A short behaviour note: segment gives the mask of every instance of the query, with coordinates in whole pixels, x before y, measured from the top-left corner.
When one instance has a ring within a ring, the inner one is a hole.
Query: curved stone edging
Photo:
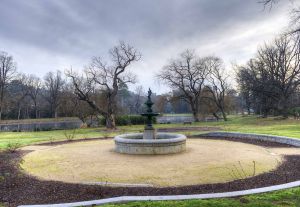
[[[132,154],[153,155],[157,155],[170,154],[179,153],[185,151],[186,147],[186,136],[181,134],[167,133],[156,133],[156,139],[142,139],[144,134],[140,133],[133,133],[131,134],[125,134],[119,135],[114,138],[115,144],[115,151],[119,153],[126,154]]]
[[[300,139],[287,137],[283,136],[268,135],[258,134],[245,133],[233,132],[211,132],[199,135],[196,136],[214,137],[218,137],[227,138],[225,137],[244,139],[253,139],[271,142],[275,142],[283,144],[286,144],[298,147],[300,147]]]
[[[218,198],[222,198],[242,196],[253,194],[264,193],[273,191],[286,189],[300,186],[300,181],[296,181],[288,183],[259,188],[237,191],[218,193],[201,194],[185,195],[149,196],[124,196],[97,200],[77,202],[71,203],[53,204],[37,205],[22,205],[18,207],[59,207],[70,206],[68,207],[85,206],[100,205],[118,203],[123,203],[135,201],[159,201],[178,200],[201,199]],[[266,135],[258,134],[241,133],[235,132],[211,132],[203,134],[196,136],[215,137],[220,137],[225,138],[227,137],[245,139],[253,139],[272,142],[276,142],[284,144],[288,144],[293,146],[300,147],[300,139],[293,138],[281,136]]]
[[[117,135],[114,139],[115,141],[125,143],[131,143],[146,144],[165,143],[175,143],[179,141],[184,141],[186,140],[186,136],[181,134],[169,133],[159,133],[161,132],[157,133],[157,139],[138,139],[143,137],[143,134],[141,133],[136,133]]]
[[[222,198],[242,196],[253,194],[264,193],[273,191],[286,189],[300,186],[300,181],[297,181],[284,184],[260,188],[246,190],[221,193],[200,194],[186,195],[179,195],[157,196],[124,196],[97,200],[77,202],[71,203],[53,204],[37,205],[22,205],[18,207],[66,207],[66,206],[70,207],[85,206],[100,205],[118,203],[123,203],[135,201],[157,201],[180,200],[199,199]]]

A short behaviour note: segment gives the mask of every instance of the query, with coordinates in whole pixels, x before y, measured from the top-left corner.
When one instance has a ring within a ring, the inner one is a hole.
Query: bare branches
[[[108,128],[115,128],[114,118],[116,110],[116,98],[119,88],[129,83],[134,83],[136,79],[136,76],[128,71],[128,67],[134,62],[139,60],[141,56],[139,52],[133,47],[122,42],[117,46],[113,47],[109,52],[111,59],[111,64],[109,65],[105,62],[99,57],[93,57],[91,62],[89,66],[84,70],[84,75],[80,76],[76,74],[71,70],[67,72],[67,76],[71,78],[74,88],[75,93],[79,99],[85,101],[95,110],[106,118]],[[106,95],[107,101],[105,108],[99,107],[96,102],[94,94],[98,92]]]
[[[4,52],[0,52],[0,121],[2,118],[3,104],[5,96],[5,93],[8,86],[8,83],[12,81],[16,72],[16,64],[13,60],[13,57]]]
[[[208,80],[209,84],[207,84],[205,89],[209,91],[211,95],[211,96],[206,97],[211,99],[213,99],[212,100],[222,114],[224,121],[227,121],[227,117],[225,111],[225,96],[229,89],[228,78],[228,74],[226,74],[225,69],[223,63],[223,61],[218,57],[210,56],[212,57],[207,57],[207,59],[206,64],[209,69],[210,73],[209,72]]]
[[[174,60],[170,60],[168,65],[164,66],[161,72],[156,76],[161,80],[167,84],[175,90],[180,90],[181,94],[181,98],[185,99],[191,106],[194,116],[195,121],[199,121],[198,116],[199,104],[202,90],[204,86],[205,81],[209,71],[207,67],[205,67],[205,59],[200,58],[195,55],[194,51],[190,50],[186,50],[186,51],[180,54],[179,58]]]
[[[140,60],[141,56],[141,54],[133,47],[121,41],[118,46],[113,47],[109,52],[113,63],[113,66],[112,66],[114,69],[115,75],[119,75],[119,74],[123,73],[127,66],[128,67],[131,63],[131,62]]]
[[[275,39],[272,44],[266,44],[258,50],[256,58],[248,62],[247,66],[240,68],[238,75],[239,79],[238,80],[241,88],[244,94],[250,94],[256,102],[265,117],[270,109],[275,109],[285,117],[288,115],[288,108],[289,102],[292,96],[300,86],[300,63],[299,36],[290,36],[284,35]]]
[[[264,7],[269,6],[270,6],[271,9],[273,5],[274,4],[278,3],[279,0],[259,0],[258,3],[260,3],[264,5]]]
[[[291,19],[289,27],[289,31],[287,33],[288,35],[292,35],[300,32],[300,10],[299,5],[294,4],[294,0],[289,0],[289,2],[294,8],[290,10],[291,15]],[[269,7],[270,11],[272,9],[273,5],[278,3],[281,0],[260,0],[257,2],[263,4],[264,8]],[[287,2],[287,1],[288,0],[284,1]]]
[[[45,75],[44,80],[45,88],[46,88],[48,92],[45,97],[45,99],[49,102],[51,110],[52,116],[56,118],[57,116],[57,111],[59,104],[60,106],[61,92],[62,88],[65,83],[62,77],[62,75],[60,71],[56,71],[56,73],[50,72]]]

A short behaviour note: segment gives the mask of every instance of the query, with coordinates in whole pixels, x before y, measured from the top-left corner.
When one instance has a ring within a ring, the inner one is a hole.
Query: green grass
[[[0,149],[5,149],[9,143],[18,143],[22,146],[38,143],[55,141],[66,140],[65,133],[71,134],[73,130],[55,130],[51,131],[28,132],[0,132]],[[133,128],[127,127],[120,127],[120,131],[106,131],[105,128],[92,128],[80,129],[76,129],[74,139],[90,138],[109,137],[125,132],[136,132],[142,130],[142,126],[137,126]]]
[[[291,119],[285,120],[277,120],[272,117],[264,119],[253,116],[229,116],[229,121],[225,122],[222,121],[218,122],[206,122],[194,123],[190,126],[202,126],[204,127],[209,126],[220,127],[224,131],[230,131],[252,133],[268,134],[300,138],[300,121]],[[70,134],[72,130],[56,130],[52,131],[28,132],[0,132],[0,149],[5,149],[8,143],[18,143],[23,146],[32,144],[36,143],[53,141],[62,140],[66,140],[65,131]],[[142,125],[137,125],[135,126],[126,126],[118,127],[119,130],[110,132],[106,131],[105,128],[96,128],[78,129],[76,130],[75,139],[86,138],[97,138],[102,137],[113,136],[117,134],[128,132],[138,132],[144,129]],[[175,124],[156,124],[155,127],[158,128],[187,127],[191,125]],[[192,131],[186,132],[180,132],[188,135],[192,135],[201,133],[205,133],[205,131],[200,132],[198,131]]]
[[[238,198],[213,199],[197,200],[175,201],[162,201],[132,202],[124,204],[115,204],[105,205],[102,207],[240,207],[238,206],[247,207],[284,207],[291,206],[300,207],[300,188],[291,189],[269,193],[258,194],[256,195],[245,196]]]

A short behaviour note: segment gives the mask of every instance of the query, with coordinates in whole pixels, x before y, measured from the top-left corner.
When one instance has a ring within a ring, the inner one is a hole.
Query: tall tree
[[[278,96],[274,87],[273,82],[271,78],[268,74],[264,67],[264,62],[263,64],[259,59],[255,58],[250,60],[247,64],[243,66],[239,66],[238,72],[237,74],[239,81],[238,83],[242,83],[248,87],[242,89],[247,90],[253,100],[253,107],[255,107],[256,111],[260,113],[263,117],[267,117],[267,116],[271,109],[274,109],[274,103],[278,101]]]
[[[299,41],[299,37],[285,35],[275,39],[275,41],[270,44],[266,44],[258,50],[257,57],[248,62],[246,66],[241,67],[238,73],[238,82],[243,90],[247,90],[249,95],[253,97],[258,105],[263,116],[267,116],[269,109],[275,109],[285,117],[287,117],[291,98],[300,86],[300,50],[298,42]]]
[[[258,58],[263,65],[263,69],[268,76],[272,83],[274,87],[273,93],[278,96],[278,107],[284,117],[288,117],[288,103],[292,94],[293,94],[300,85],[300,56],[299,37],[289,36],[285,35],[275,39],[275,40],[272,44],[268,45],[267,44],[258,51]]]
[[[142,86],[137,86],[135,89],[135,93],[133,99],[134,103],[133,104],[135,113],[137,114],[141,113],[142,103],[144,92],[144,90]]]
[[[2,120],[4,103],[4,99],[6,94],[6,90],[9,84],[12,80],[16,71],[16,65],[14,61],[12,56],[9,55],[5,52],[0,52],[0,120]]]
[[[35,113],[35,118],[38,118],[38,98],[40,94],[41,90],[42,83],[41,82],[40,78],[37,77],[33,75],[29,75],[27,79],[28,94],[32,101],[33,101]]]
[[[246,69],[242,67],[236,66],[236,79],[238,86],[239,92],[239,94],[240,92],[242,111],[245,107],[249,116],[251,112],[251,107],[253,107],[253,94],[251,90],[250,84],[248,82],[248,77],[247,79],[248,73],[247,69]]]
[[[205,62],[210,72],[208,78],[208,83],[205,88],[211,95],[212,96],[208,96],[215,104],[221,113],[223,117],[224,121],[227,121],[227,118],[225,110],[225,98],[229,90],[228,75],[229,74],[226,74],[225,68],[222,60],[218,57],[212,57],[207,57]]]
[[[120,44],[112,48],[109,52],[111,60],[111,64],[109,65],[103,61],[100,57],[94,57],[91,62],[89,66],[84,70],[84,75],[80,76],[73,72],[72,70],[67,72],[67,76],[71,79],[75,88],[75,93],[79,99],[85,101],[96,111],[101,115],[105,117],[106,121],[106,127],[112,129],[116,127],[115,121],[115,117],[117,108],[116,103],[116,97],[120,88],[122,85],[135,82],[135,75],[134,75],[128,71],[128,67],[134,62],[139,60],[141,56],[139,52],[133,47],[120,41]],[[96,93],[100,93],[105,95],[105,107],[101,107],[96,100]]]
[[[50,107],[51,116],[54,118],[57,118],[58,114],[56,113],[59,111],[57,111],[60,104],[61,96],[61,92],[63,88],[64,82],[61,72],[58,70],[57,69],[56,73],[50,72],[47,73],[44,78],[44,84],[46,91],[44,95],[45,98],[48,103],[49,103]]]
[[[18,121],[21,117],[21,111],[27,103],[25,100],[28,95],[28,87],[27,85],[28,81],[28,77],[24,74],[20,73],[16,76],[19,77],[15,79],[11,82],[10,87],[10,96],[14,97],[13,98],[13,102],[16,104],[18,113],[17,116]]]
[[[199,121],[199,110],[201,98],[202,90],[205,84],[205,82],[209,73],[209,68],[206,67],[205,62],[205,58],[201,58],[197,57],[194,51],[190,50],[186,50],[185,52],[181,53],[177,59],[170,60],[168,64],[164,66],[160,73],[158,74],[158,78],[162,81],[169,85],[172,89],[180,91],[180,97],[184,99],[190,105],[195,121]]]

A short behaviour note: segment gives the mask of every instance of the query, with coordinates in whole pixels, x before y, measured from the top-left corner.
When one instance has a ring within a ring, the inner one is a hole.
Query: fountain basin
[[[115,144],[115,151],[119,153],[128,154],[142,154],[147,155],[172,154],[182,152],[186,150],[186,136],[181,134],[165,133],[156,133],[156,139],[143,139],[143,133],[136,133],[134,134],[125,134],[119,135],[114,138]]]

